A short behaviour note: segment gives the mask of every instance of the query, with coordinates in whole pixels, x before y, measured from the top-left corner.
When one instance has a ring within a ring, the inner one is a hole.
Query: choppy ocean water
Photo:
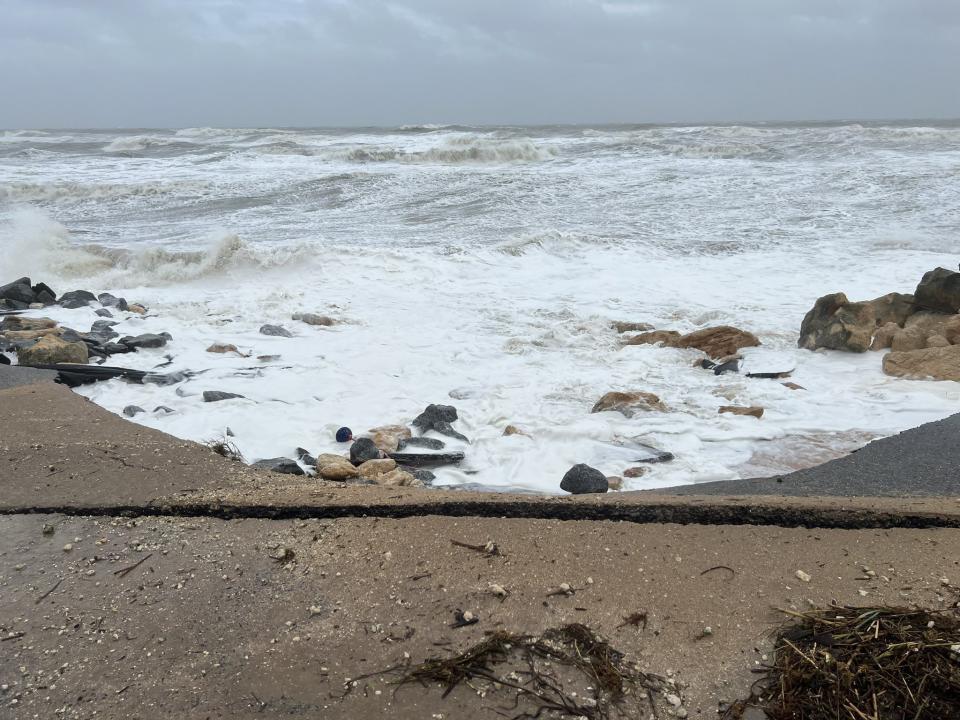
[[[213,129],[110,131],[0,131],[0,282],[26,273],[63,290],[110,291],[150,305],[152,315],[117,326],[124,333],[169,331],[175,339],[167,348],[113,358],[116,362],[147,370],[173,356],[170,368],[206,371],[180,389],[102,382],[81,392],[117,413],[128,404],[172,407],[175,414],[144,413],[135,420],[194,441],[221,438],[228,426],[248,460],[292,454],[298,445],[316,452],[334,450],[333,430],[407,422],[431,401],[455,404],[460,412],[459,428],[472,439],[463,467],[438,472],[440,483],[477,483],[554,492],[565,469],[581,461],[616,476],[633,462],[618,440],[633,437],[673,452],[677,458],[626,484],[632,489],[781,472],[819,462],[865,442],[960,410],[957,383],[910,382],[883,376],[878,353],[857,356],[796,350],[799,323],[818,295],[843,290],[854,300],[912,291],[923,272],[939,265],[955,268],[960,257],[960,123],[913,123],[718,126],[502,127],[423,126],[387,129]],[[630,320],[681,331],[729,323],[757,333],[764,346],[745,351],[747,370],[790,370],[805,392],[741,376],[717,376],[692,368],[695,351],[621,346],[610,320]],[[609,389],[657,392],[671,412],[622,416],[588,410]],[[281,355],[273,364],[204,352],[214,342],[232,343],[253,355]],[[289,319],[298,311],[325,313],[344,321],[333,328],[314,328]],[[51,315],[82,331],[95,319],[92,310],[54,310]],[[763,405],[764,419],[716,415],[725,404]],[[241,393],[249,400],[203,405],[199,394],[209,388]],[[275,339],[257,333],[262,323],[283,323],[296,337]],[[530,436],[501,436],[507,423],[522,427]]]

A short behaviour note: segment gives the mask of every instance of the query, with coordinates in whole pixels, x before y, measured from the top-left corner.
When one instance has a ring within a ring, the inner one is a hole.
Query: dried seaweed
[[[235,444],[225,439],[207,441],[205,445],[219,455],[232,461],[244,462],[244,458]]]
[[[802,613],[788,612],[792,619],[777,631],[774,661],[749,699],[735,703],[723,716],[724,720],[739,719],[748,707],[759,707],[773,720],[943,720],[960,717],[960,620],[955,613],[893,607],[860,607],[836,606]]]
[[[585,625],[572,624],[546,630],[540,637],[497,631],[463,652],[444,658],[433,658],[410,668],[393,668],[383,672],[402,672],[397,684],[419,683],[426,686],[439,682],[445,697],[463,683],[478,690],[474,683],[485,683],[484,695],[493,690],[508,692],[514,699],[511,707],[498,709],[498,713],[517,720],[543,717],[547,712],[552,717],[581,717],[590,720],[605,720],[612,717],[639,717],[637,704],[643,708],[645,718],[653,711],[654,695],[664,687],[664,679],[644,673]],[[560,670],[572,671],[573,678],[561,678],[555,673]],[[634,701],[629,709],[624,707],[626,699]]]

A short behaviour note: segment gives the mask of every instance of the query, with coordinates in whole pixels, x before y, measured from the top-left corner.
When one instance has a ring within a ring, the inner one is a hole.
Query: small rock
[[[636,478],[641,477],[649,472],[649,468],[647,467],[637,466],[626,469],[623,473],[624,478]]]
[[[108,309],[104,308],[100,308],[95,311],[95,315],[106,318],[113,318],[113,313]]]
[[[203,391],[203,402],[217,402],[230,399],[242,398],[246,397],[239,394],[220,391]]]
[[[682,704],[682,700],[678,695],[674,694],[666,694],[665,699],[670,705],[674,707],[678,707]]]
[[[288,330],[283,327],[278,325],[267,324],[260,327],[259,332],[264,335],[269,336],[275,336],[288,338],[292,338],[293,334]]]
[[[63,551],[68,552],[72,551],[74,547],[72,543],[68,543],[63,546]]]
[[[127,336],[120,339],[119,343],[133,349],[147,348],[152,349],[163,347],[173,338],[167,333],[156,334],[150,333],[137,336]]]
[[[609,486],[607,478],[599,471],[585,464],[577,464],[567,471],[560,484],[560,488],[572,494],[603,493],[608,492]]]
[[[55,532],[55,526],[49,523],[44,523],[42,527],[42,534],[46,536],[52,536]]]
[[[380,459],[383,456],[381,450],[377,447],[372,439],[368,438],[359,438],[351,445],[350,452],[350,461],[355,465],[360,465],[370,460]]]
[[[258,469],[268,470],[277,473],[295,475],[305,475],[303,469],[294,461],[287,458],[277,458],[265,459],[255,462],[252,466]]]
[[[608,486],[608,490],[614,491],[618,491],[622,489],[623,478],[619,476],[607,476]]]
[[[647,323],[637,322],[615,321],[611,324],[617,333],[622,334],[628,332],[646,332],[654,329],[654,326]]]
[[[605,393],[593,406],[591,413],[596,413],[608,411],[617,411],[628,417],[633,417],[636,410],[649,411],[666,411],[667,407],[656,394],[645,392],[614,392]]]
[[[802,386],[793,382],[786,382],[781,384],[786,388],[793,390],[807,390]]]
[[[439,439],[424,437],[411,437],[409,438],[401,438],[398,443],[398,450],[401,451],[408,447],[415,447],[433,450],[441,450],[445,448],[445,443]]]
[[[121,311],[127,311],[129,306],[124,298],[118,298],[109,293],[102,293],[97,296],[97,299],[104,308],[114,307]]]
[[[129,417],[133,417],[140,413],[147,412],[142,408],[135,405],[129,405],[123,408],[123,415]]]
[[[137,303],[132,303],[128,305],[128,311],[132,312],[136,314],[146,314],[147,310],[145,306]]]
[[[758,419],[762,417],[764,413],[764,408],[757,406],[744,407],[738,406],[723,406],[718,409],[718,414],[731,414],[743,416],[750,416]]]
[[[309,466],[316,466],[317,462],[316,458],[311,455],[306,449],[302,448],[297,448],[297,458],[299,462]]]
[[[803,582],[811,582],[811,576],[807,573],[802,570],[798,569],[795,573],[796,577]]]
[[[292,316],[292,320],[301,321],[307,324],[315,326],[322,326],[327,327],[335,325],[336,321],[326,316],[312,313],[297,313]]]
[[[508,436],[519,435],[529,437],[529,434],[512,424],[505,427],[503,432],[503,436]]]
[[[232,344],[213,344],[206,349],[206,352],[222,354],[230,352],[239,353],[239,352],[236,346]]]

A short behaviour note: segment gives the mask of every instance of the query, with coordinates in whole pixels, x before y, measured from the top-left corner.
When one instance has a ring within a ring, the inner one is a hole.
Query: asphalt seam
[[[788,528],[869,530],[887,529],[960,528],[960,515],[892,512],[845,508],[833,508],[696,505],[681,503],[644,506],[628,505],[583,506],[519,502],[513,500],[504,502],[433,503],[371,506],[363,505],[294,505],[280,506],[197,503],[137,505],[41,505],[0,507],[0,515],[52,514],[73,516],[172,517],[190,518],[207,517],[226,520],[243,519],[266,519],[270,520],[370,518],[405,519],[428,516],[464,518],[496,518],[571,521],[607,521],[643,524],[718,525],[746,525]]]

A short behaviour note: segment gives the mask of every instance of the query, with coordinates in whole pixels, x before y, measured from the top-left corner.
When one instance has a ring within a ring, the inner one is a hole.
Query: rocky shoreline
[[[166,347],[174,338],[167,332],[122,335],[114,327],[150,316],[146,306],[112,294],[73,290],[58,297],[51,287],[25,277],[0,287],[0,361],[9,365],[14,354],[19,365],[56,370],[59,381],[72,387],[114,378],[136,383],[176,386],[200,373],[190,371],[162,372],[174,360],[171,355],[151,372],[105,365],[113,356]],[[883,357],[883,372],[897,377],[960,380],[960,286],[960,273],[938,268],[925,274],[913,295],[892,293],[868,302],[850,302],[842,292],[821,297],[801,322],[799,348],[859,352],[893,349]],[[432,468],[460,465],[469,455],[470,439],[454,427],[460,415],[452,405],[432,404],[410,422],[375,426],[355,439],[348,428],[343,452],[314,453],[308,448],[297,448],[296,456],[255,459],[253,466],[283,474],[316,476],[317,480],[391,486],[429,487],[436,478]],[[718,376],[741,373],[742,350],[762,345],[759,337],[745,330],[725,325],[704,328],[685,334],[640,322],[622,321],[610,323],[623,349],[646,345],[699,351],[693,366]],[[599,493],[622,489],[624,479],[642,477],[653,463],[671,462],[674,454],[627,437],[619,443],[634,454],[634,462],[612,474],[578,463],[559,479],[558,489],[572,494]],[[655,394],[641,389],[607,391],[592,407],[591,413],[615,412],[629,419],[640,414],[670,412],[670,407]],[[93,308],[99,318],[86,332],[63,326],[48,317],[29,317],[21,313],[55,306],[66,309]],[[761,420],[766,410],[761,406],[719,405],[716,412]],[[743,374],[746,378],[777,381],[792,390],[804,390],[789,380],[791,369]],[[292,313],[291,320],[323,328],[338,324],[336,319],[314,313]],[[202,402],[243,401],[243,395],[212,389],[203,391]],[[122,412],[131,418],[144,413],[170,413],[174,410],[161,404],[151,410],[130,404]],[[294,334],[280,324],[263,324],[259,334],[287,339]],[[227,437],[210,445],[224,456],[244,460]],[[207,348],[208,353],[250,357],[231,344],[215,343]],[[508,423],[503,435],[529,435],[523,429]],[[255,358],[261,363],[279,360],[279,355],[262,355]]]

